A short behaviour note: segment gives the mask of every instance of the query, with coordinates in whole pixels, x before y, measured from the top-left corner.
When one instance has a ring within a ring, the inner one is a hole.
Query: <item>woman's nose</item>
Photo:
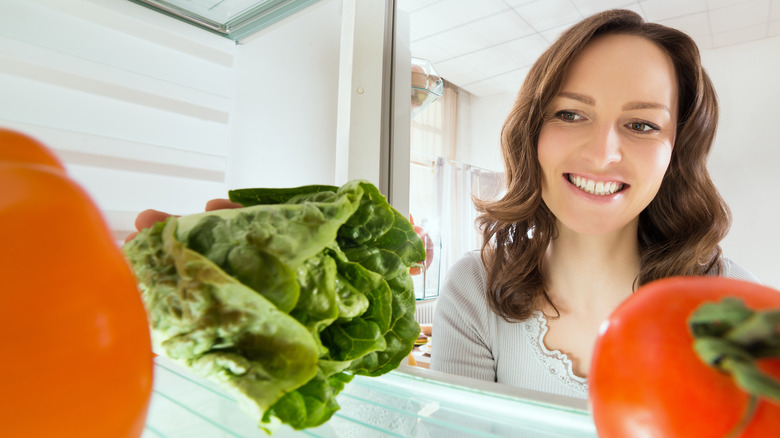
[[[611,126],[603,126],[596,128],[590,137],[583,143],[581,149],[582,157],[587,161],[596,167],[602,168],[614,163],[620,162],[622,158],[622,151],[619,132],[617,127]]]

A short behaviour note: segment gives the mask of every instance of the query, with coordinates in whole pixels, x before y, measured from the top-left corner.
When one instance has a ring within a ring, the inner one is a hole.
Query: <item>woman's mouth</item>
[[[617,181],[596,181],[572,174],[567,174],[566,177],[571,184],[588,193],[599,196],[604,196],[611,195],[620,191],[624,188],[624,184]]]

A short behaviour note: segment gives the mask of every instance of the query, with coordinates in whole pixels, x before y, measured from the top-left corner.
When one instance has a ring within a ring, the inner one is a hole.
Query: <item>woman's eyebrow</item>
[[[659,109],[664,110],[671,114],[671,111],[669,107],[663,104],[654,102],[634,101],[636,102],[629,102],[624,105],[622,109],[624,110],[647,109]]]
[[[639,101],[633,101],[625,104],[622,108],[622,110],[650,109],[661,109],[671,114],[671,111],[669,107],[663,104],[655,102]],[[595,99],[587,95],[573,92],[564,91],[557,93],[557,97],[562,97],[572,99],[586,104],[591,106],[595,106]]]
[[[579,101],[586,104],[591,106],[595,105],[595,99],[589,96],[577,93],[571,92],[563,91],[558,93],[557,97],[563,97]]]

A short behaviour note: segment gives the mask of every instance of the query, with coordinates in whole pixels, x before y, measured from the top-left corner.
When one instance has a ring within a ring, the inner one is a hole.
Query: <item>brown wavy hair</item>
[[[729,209],[712,182],[706,167],[706,161],[714,139],[718,118],[717,96],[710,80],[701,64],[699,51],[694,41],[683,32],[654,23],[647,23],[636,13],[625,10],[609,10],[587,18],[563,33],[531,68],[501,132],[501,146],[505,165],[507,194],[493,202],[474,199],[481,216],[476,220],[483,236],[482,259],[487,271],[486,297],[493,311],[508,321],[527,319],[543,300],[557,310],[547,294],[541,267],[544,253],[557,232],[554,216],[542,200],[540,166],[537,156],[537,142],[548,106],[558,92],[570,64],[591,40],[600,35],[617,33],[641,36],[661,46],[673,60],[678,87],[678,124],[671,159],[657,196],[639,215],[638,237],[641,255],[640,273],[634,282],[634,288],[660,278],[681,275],[706,275],[719,272],[721,262],[720,242],[730,228],[731,216]]]

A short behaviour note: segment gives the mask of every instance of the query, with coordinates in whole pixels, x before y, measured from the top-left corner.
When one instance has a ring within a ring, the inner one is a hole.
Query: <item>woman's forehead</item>
[[[573,60],[566,71],[559,92],[575,93],[592,97],[598,104],[599,98],[630,99],[644,101],[652,98],[669,107],[676,105],[677,99],[677,83],[674,63],[664,48],[652,41],[641,36],[626,34],[608,34],[593,38]]]

